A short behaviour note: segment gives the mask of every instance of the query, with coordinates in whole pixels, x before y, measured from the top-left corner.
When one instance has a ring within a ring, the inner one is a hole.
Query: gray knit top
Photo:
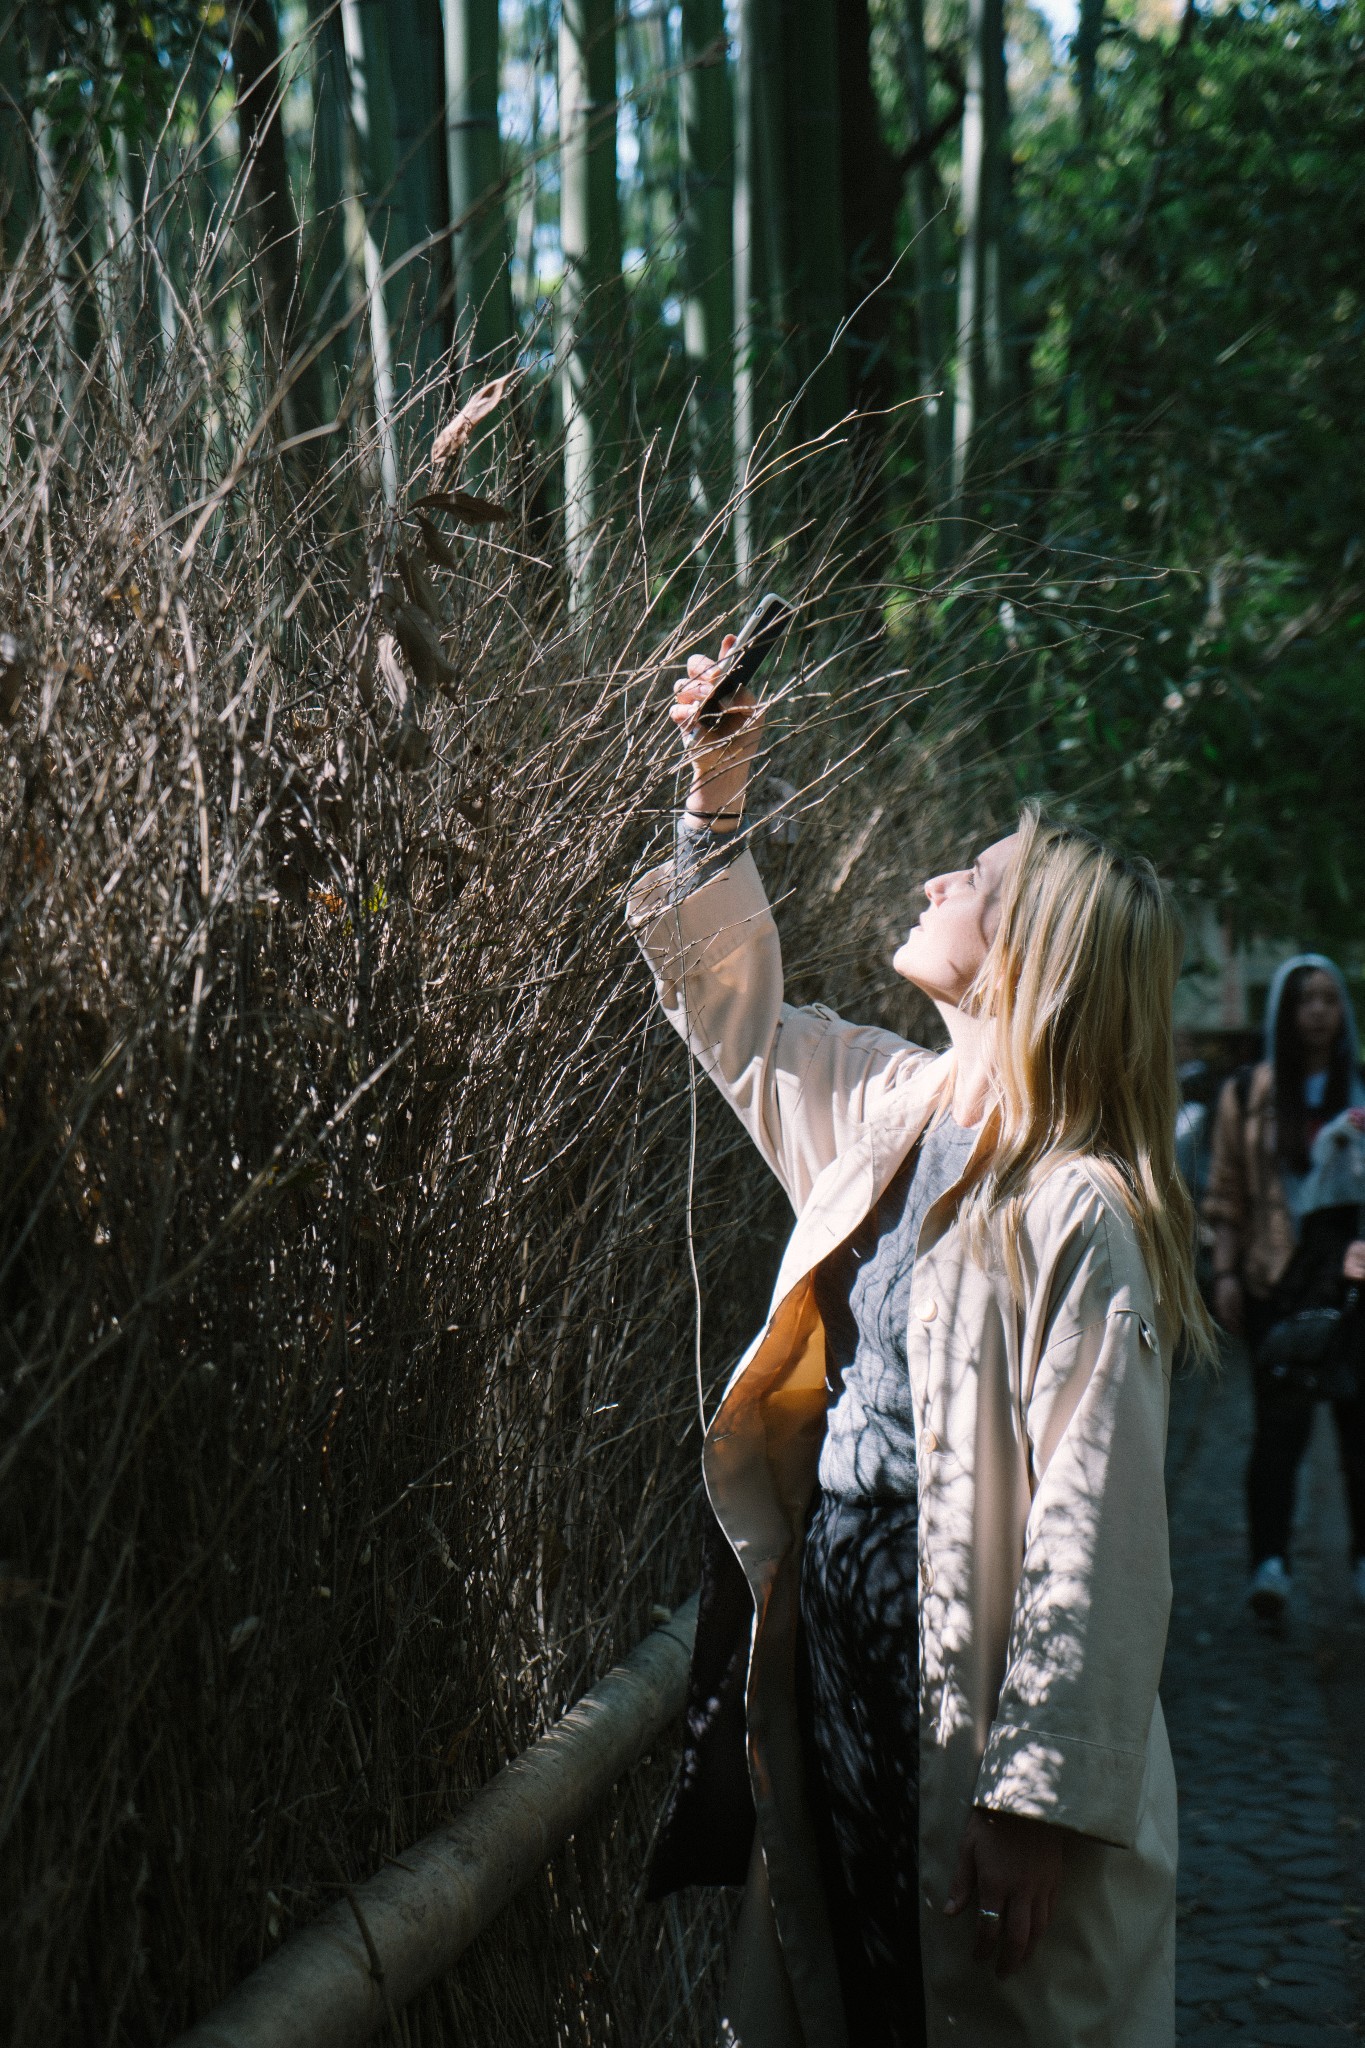
[[[854,1234],[821,1264],[814,1275],[816,1295],[826,1333],[826,1368],[832,1397],[817,1477],[824,1491],[845,1498],[912,1501],[917,1497],[915,1423],[907,1353],[912,1278],[921,1227],[929,1208],[960,1179],[978,1134],[945,1115],[927,1132]]]

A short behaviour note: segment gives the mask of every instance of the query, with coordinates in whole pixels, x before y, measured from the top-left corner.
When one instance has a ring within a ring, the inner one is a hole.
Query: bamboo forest
[[[512,1868],[520,1765],[546,1777],[607,1673],[642,1693],[699,1578],[701,1427],[767,1304],[790,1210],[660,1019],[622,908],[628,885],[671,848],[682,756],[667,715],[673,680],[773,589],[798,615],[763,681],[771,706],[750,814],[755,855],[780,914],[791,995],[938,1044],[935,1013],[886,966],[924,877],[1008,827],[1026,798],[1151,858],[1184,912],[1189,1021],[1262,944],[1325,949],[1365,976],[1365,461],[1365,6],[1358,0],[688,0],[0,0],[0,1922],[0,2034],[15,2048],[398,2038],[408,2045],[711,2044],[737,1893],[689,1888],[651,1899],[644,1872],[679,1754],[674,1699],[495,1897],[404,1976],[384,1952],[378,1885],[425,1882],[413,1847],[481,1812]],[[281,1966],[316,1922],[348,1941],[355,2016],[322,2036],[274,2010],[213,2032],[213,2010]]]

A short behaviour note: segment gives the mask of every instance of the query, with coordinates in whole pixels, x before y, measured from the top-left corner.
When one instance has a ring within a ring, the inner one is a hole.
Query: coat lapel
[[[949,1066],[946,1053],[917,1068],[899,1095],[882,1116],[864,1125],[854,1141],[818,1175],[785,1250],[773,1296],[773,1310],[838,1245],[862,1222],[925,1129]]]

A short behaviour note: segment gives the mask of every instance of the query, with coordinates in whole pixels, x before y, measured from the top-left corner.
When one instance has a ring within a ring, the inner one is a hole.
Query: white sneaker
[[[1257,1616],[1266,1620],[1277,1620],[1283,1617],[1291,1591],[1292,1580],[1281,1557],[1273,1556],[1264,1560],[1255,1570],[1248,1586],[1247,1597],[1248,1603]],[[1358,1567],[1356,1584],[1359,1591],[1361,1580]]]
[[[1358,1606],[1365,1610],[1365,1556],[1355,1560],[1352,1574],[1355,1599]]]

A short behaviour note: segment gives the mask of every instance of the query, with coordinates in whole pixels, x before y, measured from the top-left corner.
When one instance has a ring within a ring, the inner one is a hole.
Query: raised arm
[[[672,716],[688,741],[693,776],[681,832],[706,831],[709,848],[697,869],[685,844],[682,856],[646,874],[631,892],[627,915],[652,970],[665,1013],[741,1120],[799,1213],[817,1177],[927,1054],[886,1031],[849,1024],[822,1005],[796,1009],[784,1001],[781,949],[774,920],[752,857],[746,850],[727,863],[715,837],[737,832],[761,724],[761,710],[746,691],[718,725],[698,733],[694,709],[709,687],[711,665],[694,656],[687,677],[677,688]]]

